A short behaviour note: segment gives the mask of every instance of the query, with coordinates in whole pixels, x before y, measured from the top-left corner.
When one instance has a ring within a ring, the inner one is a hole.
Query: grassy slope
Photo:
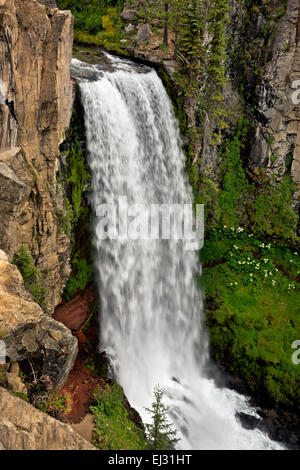
[[[300,256],[290,249],[275,247],[257,240],[253,236],[227,229],[212,230],[201,253],[201,259],[205,265],[203,282],[207,301],[207,318],[213,355],[218,362],[224,364],[229,371],[246,379],[248,383],[255,383],[254,390],[261,389],[270,405],[280,405],[299,411],[300,395],[300,368],[292,362],[292,343],[300,337],[300,318],[299,314],[300,296],[299,274],[300,270]]]

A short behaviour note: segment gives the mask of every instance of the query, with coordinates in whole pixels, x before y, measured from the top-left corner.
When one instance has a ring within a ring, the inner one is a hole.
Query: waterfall
[[[218,388],[212,378],[206,376],[205,367],[209,361],[207,336],[203,324],[203,305],[202,296],[194,278],[202,272],[196,252],[185,250],[182,243],[175,240],[144,240],[102,239],[98,237],[96,228],[100,218],[95,215],[96,264],[101,302],[101,348],[105,349],[112,361],[117,379],[122,386],[130,402],[147,422],[149,417],[143,408],[149,406],[153,398],[153,388],[158,384],[166,389],[166,402],[170,410],[170,418],[180,431],[180,449],[251,449],[280,448],[262,433],[243,429],[235,417],[237,410],[256,415],[256,411],[248,406],[246,398],[225,388]],[[118,206],[120,197],[126,197],[129,204],[142,204],[147,209],[153,204],[187,204],[192,202],[192,193],[184,170],[185,162],[178,126],[171,103],[161,81],[153,69],[108,56],[106,66],[89,65],[73,59],[73,72],[79,80],[85,117],[88,157],[92,175],[92,204],[95,214],[102,203]]]

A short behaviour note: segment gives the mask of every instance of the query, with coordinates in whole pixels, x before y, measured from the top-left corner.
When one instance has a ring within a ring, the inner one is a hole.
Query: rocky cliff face
[[[70,79],[69,68],[72,53],[73,19],[70,12],[56,9],[48,9],[56,5],[54,1],[43,1],[27,0],[25,9],[23,0],[0,0],[0,192],[0,213],[2,224],[0,235],[0,247],[12,258],[17,249],[24,243],[29,248],[41,272],[44,285],[47,291],[47,303],[51,312],[59,302],[60,294],[69,274],[69,240],[61,226],[57,214],[64,211],[64,199],[62,195],[58,197],[56,174],[59,163],[59,146],[64,138],[64,133],[69,124],[72,105],[72,88]]]
[[[47,6],[51,8],[55,8],[57,7],[56,2],[56,0],[39,0],[37,1],[43,5]]]
[[[38,374],[50,378],[52,390],[58,390],[64,385],[73,366],[78,352],[77,340],[63,324],[56,321],[44,313],[42,309],[35,303],[30,295],[25,289],[22,277],[17,268],[9,262],[4,252],[0,250],[0,336],[5,345],[7,362],[14,363],[34,358],[39,370]]]
[[[221,172],[222,160],[220,156],[221,144],[231,139],[235,134],[239,118],[248,119],[247,142],[243,151],[243,167],[250,181],[255,181],[256,188],[252,198],[266,190],[261,183],[265,174],[274,187],[285,177],[289,175],[298,189],[294,194],[294,206],[298,212],[300,196],[300,44],[300,6],[298,0],[260,2],[259,0],[250,2],[231,0],[220,2],[205,2],[203,27],[200,33],[203,49],[197,48],[198,53],[195,64],[205,73],[200,72],[194,85],[195,92],[186,92],[180,82],[184,83],[184,69],[191,80],[193,67],[189,65],[190,56],[178,52],[174,46],[175,38],[170,25],[168,49],[162,48],[163,34],[163,21],[148,11],[150,30],[147,40],[140,38],[140,32],[145,25],[146,15],[141,14],[142,0],[126,2],[122,15],[124,22],[124,46],[131,56],[147,60],[162,66],[171,79],[170,93],[180,108],[179,118],[182,119],[182,107],[185,112],[183,132],[187,150],[191,156],[190,169],[194,179],[197,172],[196,191],[202,194],[210,216],[209,225],[215,218],[214,210],[209,204],[215,205],[217,193],[221,194],[223,184]],[[216,16],[213,23],[209,24],[208,6],[212,10],[228,3],[228,21],[221,25],[220,16]],[[209,76],[209,66],[211,59],[215,70],[226,77],[224,89],[214,89],[214,78]],[[210,100],[215,94],[220,101],[218,106]],[[218,22],[218,33],[214,38],[213,25]],[[216,43],[220,49],[213,50]]]
[[[298,0],[288,0],[287,4],[286,13],[283,17],[269,51],[269,58],[256,89],[257,105],[256,107],[254,137],[249,159],[249,167],[263,167],[267,169],[268,174],[276,174],[280,177],[285,173],[290,172],[293,180],[300,190],[300,92],[300,6]],[[300,198],[299,190],[296,197]]]
[[[251,172],[264,167],[268,176],[281,178],[285,174],[291,174],[292,179],[299,189],[300,177],[300,128],[299,124],[300,100],[298,96],[300,71],[300,6],[298,0],[287,0],[284,15],[282,1],[272,0],[266,5],[260,2],[255,2],[255,6],[249,7],[243,2],[232,0],[230,4],[229,16],[230,20],[227,30],[227,84],[224,91],[227,114],[225,120],[229,130],[236,125],[237,119],[243,115],[251,120],[252,133],[246,149],[247,159],[247,166]],[[202,150],[202,170],[210,177],[209,167],[216,162],[216,150],[208,144],[213,127],[205,124],[204,136],[208,133],[208,139],[204,140]],[[298,192],[294,198],[300,197]]]
[[[0,450],[96,450],[95,448],[72,429],[69,425],[59,422],[46,414],[34,408],[20,399],[11,395],[9,392],[0,387]]]

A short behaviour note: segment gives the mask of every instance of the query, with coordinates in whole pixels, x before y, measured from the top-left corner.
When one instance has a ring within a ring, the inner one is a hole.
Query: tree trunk
[[[168,16],[169,8],[169,3],[167,2],[165,2],[165,14],[164,31],[164,46],[167,47],[168,47],[168,30],[169,14]]]

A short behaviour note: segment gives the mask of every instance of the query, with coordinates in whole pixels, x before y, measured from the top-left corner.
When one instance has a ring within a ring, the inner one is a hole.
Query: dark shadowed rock
[[[39,0],[37,1],[43,5],[48,6],[50,8],[55,8],[57,7],[56,0]]]
[[[236,412],[236,417],[238,418],[242,425],[245,429],[250,430],[256,429],[259,425],[261,421],[260,419],[252,415],[247,414],[242,412],[238,412],[237,414]]]

